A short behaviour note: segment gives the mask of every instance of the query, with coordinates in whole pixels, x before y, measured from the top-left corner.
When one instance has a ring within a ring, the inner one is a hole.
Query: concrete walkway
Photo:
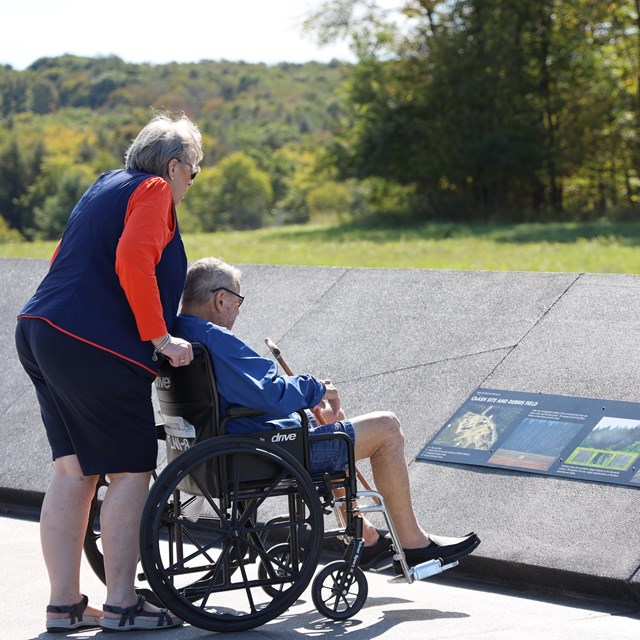
[[[315,609],[308,591],[286,614],[260,628],[239,634],[216,634],[186,625],[178,629],[164,631],[159,637],[166,639],[193,640],[210,637],[248,638],[255,640],[293,640],[333,638],[403,640],[435,640],[454,639],[477,640],[636,640],[640,635],[640,610],[629,603],[552,598],[531,594],[492,589],[477,583],[463,583],[452,570],[448,575],[410,585],[403,583],[389,584],[390,574],[368,572],[369,594],[365,607],[353,618],[340,624],[322,617]],[[16,640],[62,637],[45,632],[44,611],[48,596],[48,583],[39,548],[38,522],[5,508],[0,519],[0,536],[3,557],[0,584],[2,603],[2,639]],[[95,605],[102,603],[106,589],[85,563],[83,567],[82,587]],[[83,638],[101,637],[101,630],[74,632],[64,637]],[[154,632],[128,632],[126,637],[131,640],[154,637]]]

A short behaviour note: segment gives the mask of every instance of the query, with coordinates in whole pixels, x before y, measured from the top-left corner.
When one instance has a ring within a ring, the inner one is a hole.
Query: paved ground
[[[366,605],[355,617],[345,623],[335,623],[320,616],[314,608],[308,592],[284,615],[261,628],[240,634],[215,634],[189,626],[163,632],[160,637],[181,640],[194,640],[212,636],[269,640],[302,640],[306,638],[348,638],[352,640],[369,640],[377,638],[388,640],[458,639],[471,640],[636,640],[640,635],[640,608],[626,602],[590,601],[565,598],[549,598],[540,595],[494,589],[475,583],[465,583],[455,576],[455,569],[447,575],[410,585],[399,583],[389,584],[390,575],[368,572],[369,595]],[[0,594],[2,605],[2,639],[17,640],[61,637],[44,633],[44,608],[49,594],[45,570],[40,554],[37,522],[6,510],[0,518],[0,540],[2,544],[2,569],[0,583]],[[83,569],[82,588],[97,605],[103,601],[105,588],[86,565]],[[100,630],[71,633],[66,637],[85,638],[101,637]],[[128,632],[129,640],[152,637],[154,632]]]

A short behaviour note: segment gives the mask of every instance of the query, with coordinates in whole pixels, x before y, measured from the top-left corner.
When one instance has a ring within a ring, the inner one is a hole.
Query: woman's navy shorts
[[[310,442],[310,473],[314,475],[346,470],[348,466],[348,456],[347,445],[342,438],[335,438]],[[312,414],[307,412],[309,423],[309,434],[316,434],[342,432],[347,434],[355,444],[355,432],[352,423],[348,420],[343,420],[332,424],[318,425]]]
[[[75,454],[85,475],[150,471],[156,468],[157,440],[151,392],[152,376],[136,365],[57,330],[43,320],[23,318],[18,321],[16,332],[16,344],[20,361],[33,382],[54,460],[60,457]]]

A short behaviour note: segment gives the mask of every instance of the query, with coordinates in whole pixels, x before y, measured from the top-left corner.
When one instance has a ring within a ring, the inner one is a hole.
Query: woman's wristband
[[[152,358],[153,362],[158,360],[158,353],[161,353],[169,344],[171,340],[171,336],[168,332],[165,337],[162,341],[154,350]]]

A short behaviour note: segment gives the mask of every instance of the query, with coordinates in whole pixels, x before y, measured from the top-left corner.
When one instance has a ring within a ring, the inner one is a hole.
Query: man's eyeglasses
[[[194,171],[193,165],[189,162],[181,160],[178,160],[179,163],[185,164],[190,166],[191,167],[190,180],[193,181],[198,174],[201,168],[197,167]]]
[[[238,299],[238,307],[240,307],[244,301],[244,297],[225,287],[218,287],[211,290],[211,293],[215,293],[222,290],[227,292],[237,297]]]

